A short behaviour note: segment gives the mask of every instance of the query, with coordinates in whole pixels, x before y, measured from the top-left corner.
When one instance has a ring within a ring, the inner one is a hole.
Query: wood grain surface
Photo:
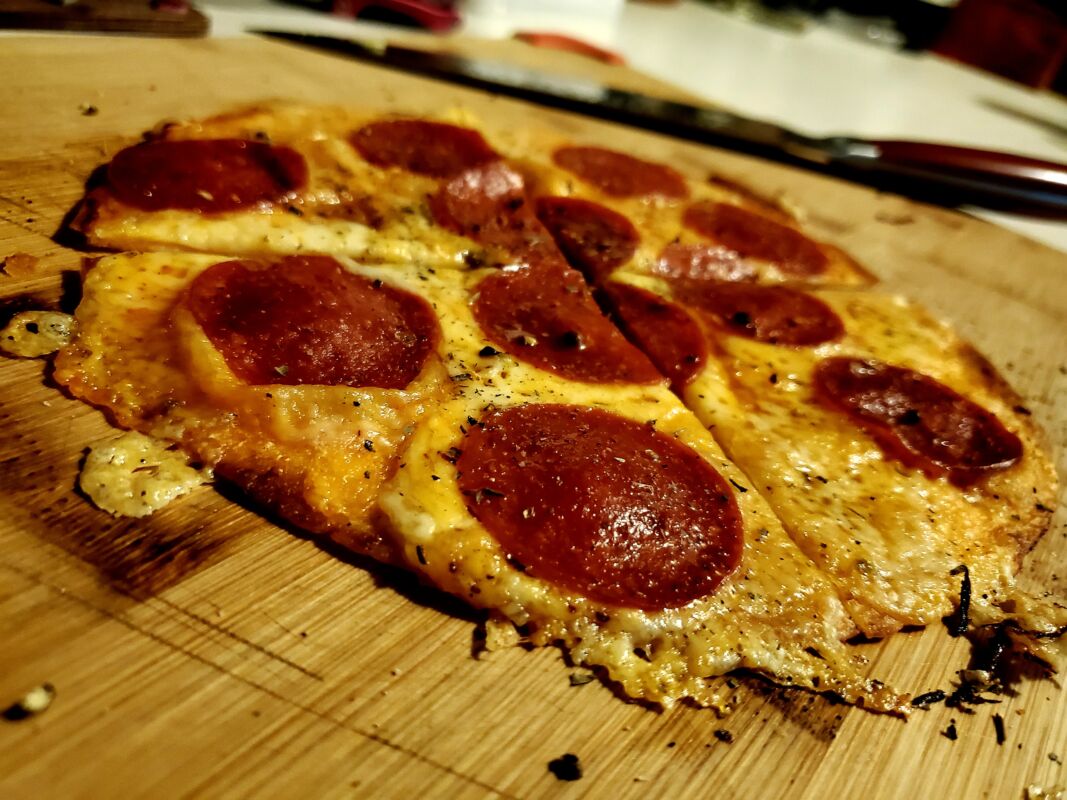
[[[0,797],[474,797],[957,798],[1022,798],[1026,785],[1067,785],[1067,697],[1056,680],[1022,680],[1014,695],[967,716],[939,705],[904,722],[746,679],[741,707],[729,719],[686,706],[664,712],[625,702],[600,683],[570,686],[570,668],[553,648],[471,656],[478,615],[402,574],[328,551],[206,487],[145,521],[117,521],[93,509],[73,488],[85,446],[112,434],[102,414],[62,395],[49,381],[47,362],[0,359],[0,706],[47,681],[57,695],[47,712],[19,722],[0,721]],[[21,308],[75,304],[82,257],[56,234],[93,168],[162,119],[207,114],[270,98],[349,103],[419,113],[462,103],[493,126],[537,125],[673,163],[684,170],[723,175],[802,208],[813,232],[849,250],[893,289],[921,300],[957,325],[1007,375],[1047,432],[1063,475],[1067,453],[1067,256],[982,222],[785,168],[257,40],[147,41],[126,39],[41,37],[4,40],[0,55],[0,257],[22,252],[42,259],[32,275],[0,275],[0,321]],[[968,646],[937,627],[862,646],[876,675],[912,692],[951,688],[954,672],[967,664]],[[1067,522],[1062,506],[1025,568],[1024,586],[1061,588],[1066,575]],[[578,754],[585,776],[572,784],[556,780],[546,763],[568,752]],[[609,68],[523,50],[517,55],[604,75]],[[633,73],[614,71],[613,80],[635,88],[663,89]],[[998,746],[991,719],[995,712],[1005,719],[1006,741]],[[954,718],[958,740],[940,735]],[[715,738],[718,728],[732,733],[732,744]]]

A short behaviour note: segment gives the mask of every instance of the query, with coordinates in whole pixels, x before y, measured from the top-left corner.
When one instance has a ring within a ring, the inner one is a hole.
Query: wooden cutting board
[[[1019,798],[1028,784],[1067,785],[1067,696],[1054,681],[1023,680],[1013,695],[968,717],[939,705],[904,722],[747,679],[742,706],[727,720],[685,705],[665,712],[622,701],[600,683],[570,686],[570,670],[557,650],[510,651],[472,658],[477,614],[401,574],[333,552],[260,518],[211,488],[204,488],[146,521],[115,521],[90,507],[73,489],[85,446],[112,433],[101,414],[65,397],[50,384],[46,363],[0,359],[0,705],[45,681],[57,688],[50,710],[20,722],[0,721],[0,797],[490,797]],[[802,207],[813,232],[846,248],[885,280],[886,287],[918,298],[949,319],[1005,372],[1050,437],[1063,475],[1067,450],[1067,256],[985,223],[798,171],[256,40],[157,41],[54,37],[3,40],[0,64],[0,256],[23,252],[41,257],[38,273],[25,277],[0,276],[0,317],[26,306],[74,303],[81,258],[57,233],[92,169],[161,119],[212,113],[269,97],[358,104],[420,113],[462,103],[493,125],[539,125],[702,172],[715,172]],[[954,671],[966,665],[968,647],[938,627],[863,646],[875,674],[913,692],[950,688]],[[1067,531],[1062,508],[1025,568],[1024,584],[1062,589]],[[579,756],[585,777],[574,783],[559,782],[546,763],[568,751]],[[615,70],[612,78],[631,87],[663,91],[641,75]],[[607,68],[561,57],[554,67],[604,73]],[[1004,717],[1007,740],[997,745],[991,714]],[[524,49],[515,56],[549,63],[550,56]],[[958,741],[940,734],[955,718]],[[715,730],[729,730],[734,743],[718,741]]]

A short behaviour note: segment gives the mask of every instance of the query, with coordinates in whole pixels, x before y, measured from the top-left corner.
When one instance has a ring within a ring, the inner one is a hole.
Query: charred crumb
[[[918,425],[921,421],[921,419],[918,411],[914,409],[909,409],[897,418],[896,422],[901,425],[910,426]]]
[[[374,450],[373,442],[368,439],[363,441],[363,448],[372,453]]]
[[[567,753],[559,758],[551,760],[548,764],[548,769],[558,780],[565,781],[574,781],[579,780],[582,776],[582,770],[578,756],[571,753]]]
[[[1011,651],[1011,639],[1004,625],[977,630],[971,636],[974,649],[968,669],[958,671],[959,683],[945,701],[946,705],[968,714],[974,713],[968,706],[996,703],[1001,701],[986,694],[1003,694],[1006,690],[1003,677],[1013,666],[1004,658]]]
[[[489,487],[485,487],[475,491],[474,496],[474,500],[475,504],[481,504],[486,498],[497,497],[505,497],[504,493],[493,489]]]
[[[1043,503],[1037,502],[1035,505],[1035,509],[1040,512],[1047,513],[1053,513],[1054,509],[1044,505]]]
[[[569,684],[572,686],[583,686],[593,681],[595,675],[591,672],[572,672],[569,676]]]
[[[950,634],[954,637],[960,637],[967,632],[969,625],[969,620],[971,593],[971,582],[967,565],[962,564],[949,571],[951,576],[962,575],[959,605],[956,611],[946,619]]]
[[[458,459],[462,454],[462,451],[458,448],[452,447],[447,450],[438,454],[447,462],[453,464],[455,464]]]
[[[99,112],[98,107],[92,104],[83,103],[79,107],[79,111],[82,116],[88,116],[86,117],[96,116]]]
[[[725,729],[716,729],[713,734],[718,741],[729,744],[733,743],[734,737],[732,733]]]
[[[773,385],[778,383],[778,374],[776,373],[772,373],[769,377],[769,382]]]
[[[738,491],[744,493],[748,491],[748,489],[730,477],[729,481]]]
[[[1058,754],[1054,752],[1048,752],[1048,759],[1054,763],[1062,765],[1063,762]]]
[[[940,734],[951,741],[956,741],[958,738],[958,733],[956,727],[955,720],[951,719],[947,728]]]
[[[21,721],[45,712],[51,705],[56,695],[56,690],[51,683],[45,682],[32,689],[5,709],[0,714],[4,720],[11,722]]]
[[[998,714],[992,714],[992,722],[994,727],[997,745],[1003,745],[1006,739],[1004,720],[1002,716]]]
[[[919,695],[911,700],[911,706],[918,708],[927,708],[931,705],[944,701],[947,695],[943,690],[934,690]]]
[[[423,547],[419,544],[415,549],[417,559],[420,564],[425,566],[427,563]]]
[[[499,355],[500,351],[497,350],[491,346],[487,345],[479,350],[479,356],[484,357],[491,357]]]
[[[670,749],[675,747],[677,743],[675,741],[671,741],[667,743],[666,748]]]
[[[454,382],[462,382],[471,380],[472,376],[470,372],[461,373],[450,375],[449,378]]]
[[[956,688],[945,700],[946,707],[955,708],[966,714],[971,714],[975,712],[969,706],[998,703],[1002,701],[992,698],[984,697],[983,693],[994,691],[999,691],[999,686],[983,679],[988,677],[987,673],[975,670],[971,671],[960,670],[960,683]]]
[[[1032,411],[1028,408],[1022,405],[1015,405],[1012,410],[1017,413],[1026,416],[1032,416]]]
[[[577,331],[569,330],[560,335],[559,341],[561,347],[573,349],[585,349],[585,345],[580,334]]]

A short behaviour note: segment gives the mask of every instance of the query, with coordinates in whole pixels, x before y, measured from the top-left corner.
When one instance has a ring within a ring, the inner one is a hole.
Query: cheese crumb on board
[[[98,508],[115,516],[138,517],[148,516],[179,497],[210,481],[210,470],[198,470],[188,465],[185,455],[168,443],[137,432],[127,432],[117,438],[100,443],[90,448],[80,478],[80,486]]]
[[[58,312],[35,310],[22,312],[14,316],[0,334],[0,349],[12,356],[27,358],[38,357],[54,353],[71,342],[76,324],[73,316]]]
[[[25,278],[33,276],[36,272],[40,263],[40,258],[30,254],[19,252],[7,256],[0,265],[0,271],[9,276],[15,278]]]

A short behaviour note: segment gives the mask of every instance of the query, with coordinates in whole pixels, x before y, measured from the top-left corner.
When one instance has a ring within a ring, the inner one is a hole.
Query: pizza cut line
[[[1023,556],[1043,533],[1056,497],[1056,476],[1033,424],[987,362],[917,305],[870,290],[873,277],[839,249],[811,238],[793,218],[726,183],[700,180],[638,156],[521,130],[487,136],[459,112],[438,119],[386,116],[345,109],[279,105],[169,126],[115,156],[74,223],[95,246],[140,251],[103,256],[88,270],[73,339],[56,356],[55,377],[71,394],[108,411],[120,426],[172,443],[275,514],[351,549],[415,571],[430,583],[489,611],[499,638],[565,646],[575,662],[600,668],[631,697],[667,705],[684,698],[722,709],[728,701],[720,676],[743,667],[784,684],[831,692],[872,710],[906,713],[908,696],[871,679],[847,640],[935,622],[961,603],[958,566],[969,569],[973,625],[999,625],[1036,656],[1067,629],[1067,611],[1046,597],[1027,596],[1013,584]]]

